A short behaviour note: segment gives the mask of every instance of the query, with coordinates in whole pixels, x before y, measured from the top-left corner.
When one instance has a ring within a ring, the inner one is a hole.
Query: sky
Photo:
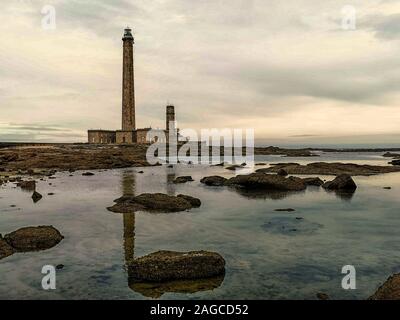
[[[284,1],[254,0],[0,0],[0,141],[53,142],[83,142],[87,140],[87,129],[119,129],[121,125],[122,41],[123,29],[128,25],[132,28],[135,39],[135,83],[137,127],[163,127],[165,122],[165,107],[168,102],[175,105],[179,127],[199,130],[210,128],[255,128],[256,143],[270,145],[327,145],[331,144],[400,145],[400,0],[288,0]],[[41,12],[49,5],[55,9],[55,28],[46,28],[47,11]]]

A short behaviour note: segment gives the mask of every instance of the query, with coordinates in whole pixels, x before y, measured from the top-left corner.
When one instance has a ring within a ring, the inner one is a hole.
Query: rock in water
[[[254,173],[249,175],[239,175],[230,179],[226,181],[225,185],[229,185],[238,186],[248,189],[263,189],[281,191],[301,191],[306,189],[306,185],[301,178],[293,177],[286,178],[278,175],[272,175],[261,173]]]
[[[394,160],[388,163],[393,165],[396,166],[400,166],[400,159],[396,160]]]
[[[196,198],[195,198],[191,196],[180,194],[176,197],[184,198],[182,199],[184,199],[190,203],[194,208],[200,207],[201,206],[201,202],[200,199]]]
[[[94,176],[95,174],[91,172],[86,172],[81,174],[83,175],[81,176]]]
[[[208,186],[223,186],[227,180],[226,178],[219,176],[208,176],[210,177],[206,177],[202,178],[200,182]]]
[[[319,300],[328,300],[330,299],[328,295],[324,293],[317,293],[316,296]]]
[[[108,208],[109,211],[121,213],[128,213],[138,211],[165,212],[175,212],[184,211],[190,209],[194,207],[193,203],[196,201],[195,198],[187,196],[181,195],[177,197],[159,193],[153,194],[146,193],[138,196],[124,196],[113,201],[117,203],[113,206]],[[198,198],[197,201],[201,201]]]
[[[36,191],[35,190],[32,196],[32,200],[33,198],[34,203],[36,203],[40,200],[42,199],[42,195]]]
[[[229,166],[224,169],[226,169],[231,171],[235,171],[236,169],[240,169],[243,167],[239,165],[231,165],[233,166]]]
[[[36,182],[34,181],[21,181],[17,183],[17,186],[24,190],[33,191],[36,189]]]
[[[369,296],[369,300],[400,300],[400,274],[394,274],[380,287],[378,289],[370,298]]]
[[[4,240],[12,247],[18,252],[26,252],[44,250],[51,248],[55,246],[64,238],[59,231],[52,226],[40,226],[38,227],[27,227],[19,229],[9,234],[5,235]]]
[[[349,191],[354,191],[358,188],[351,176],[346,174],[344,174],[337,176],[333,181],[325,182],[327,183],[323,184],[323,188],[328,190]]]
[[[175,184],[179,184],[183,183],[190,182],[194,181],[192,177],[190,176],[181,176],[183,177],[178,177],[172,182]]]
[[[13,254],[15,251],[2,237],[0,234],[0,260]]]
[[[222,256],[217,253],[204,251],[187,252],[159,251],[140,258],[131,260],[128,264],[129,274],[131,277],[140,281],[157,282],[161,282],[177,280],[202,279],[214,277],[225,273],[225,261]]]
[[[303,181],[304,181],[306,185],[311,186],[321,186],[325,183],[319,178],[317,177],[313,178],[304,178]]]

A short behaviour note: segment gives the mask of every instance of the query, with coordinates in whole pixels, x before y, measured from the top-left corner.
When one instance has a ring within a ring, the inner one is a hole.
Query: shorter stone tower
[[[172,124],[174,131],[176,126],[175,123],[175,107],[172,105],[168,105],[166,108],[166,128],[167,132],[169,129]]]

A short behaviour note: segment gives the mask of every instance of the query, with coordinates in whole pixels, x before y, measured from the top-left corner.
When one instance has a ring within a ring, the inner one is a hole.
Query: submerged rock
[[[138,211],[165,212],[175,212],[184,211],[196,207],[192,204],[195,202],[195,198],[189,196],[181,195],[177,197],[165,194],[159,193],[152,194],[146,193],[138,196],[124,196],[118,199],[114,200],[115,204],[114,206],[107,208],[109,211],[121,213],[128,213]],[[201,201],[197,199],[196,200]]]
[[[51,248],[55,246],[64,238],[59,231],[52,226],[40,226],[38,227],[27,227],[19,229],[9,234],[5,235],[4,240],[12,247],[18,252],[26,252],[43,250]]]
[[[32,193],[32,198],[34,202],[35,203],[36,203],[42,199],[42,195],[36,191],[34,191],[33,195]]]
[[[206,177],[202,178],[200,182],[208,186],[223,186],[227,180],[226,178],[219,176],[208,176],[210,177]]]
[[[13,254],[15,251],[2,237],[0,234],[0,260],[9,256]]]
[[[161,282],[177,280],[203,279],[225,274],[225,261],[222,256],[217,253],[204,251],[185,252],[159,251],[140,258],[131,260],[128,264],[129,274],[133,279],[151,282]]]
[[[379,287],[377,291],[370,297],[369,296],[369,300],[400,300],[400,274],[395,274],[391,276],[390,276],[383,285]]]
[[[306,185],[301,178],[293,177],[286,178],[278,175],[270,175],[262,173],[255,173],[248,175],[239,175],[230,179],[226,181],[225,185],[238,186],[245,188],[252,189],[265,189],[269,190],[290,191],[301,191],[306,189]]]
[[[81,174],[83,175],[81,176],[94,176],[95,174],[91,172],[86,172]]]
[[[180,176],[182,177],[178,177],[172,182],[175,184],[180,184],[194,181],[192,177],[190,176]]]
[[[332,181],[327,182],[323,184],[323,188],[328,190],[347,191],[354,191],[358,188],[351,176],[347,175],[348,174],[344,174],[337,177]]]
[[[311,222],[305,219],[297,219],[294,217],[279,216],[281,217],[276,217],[272,218],[264,224],[262,226],[263,230],[268,232],[273,233],[281,234],[290,236],[303,235],[308,235],[313,234],[323,227],[322,225],[317,223]]]

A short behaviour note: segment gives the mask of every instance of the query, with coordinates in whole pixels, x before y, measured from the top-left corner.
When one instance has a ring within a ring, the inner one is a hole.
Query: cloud
[[[394,13],[396,14],[384,15],[371,15],[363,19],[360,24],[361,27],[364,27],[373,32],[376,38],[386,40],[400,40],[400,13]]]
[[[119,129],[121,108],[122,32],[126,25],[133,27],[135,36],[135,78],[138,127],[163,127],[167,100],[175,104],[180,127],[199,129],[203,127],[254,127],[258,139],[280,138],[299,141],[310,136],[348,137],[357,134],[382,135],[400,133],[400,122],[398,109],[400,64],[400,43],[395,40],[399,32],[399,6],[395,1],[353,0],[359,16],[358,30],[347,32],[340,29],[341,9],[349,1],[335,0],[262,1],[258,0],[208,0],[192,2],[184,0],[95,0],[40,0],[31,2],[7,1],[0,12],[2,41],[0,56],[0,122],[28,125],[0,127],[0,140],[20,135],[21,139],[86,141],[85,131],[90,128]],[[57,29],[53,31],[42,30],[40,8],[46,4],[54,5],[57,13]]]

